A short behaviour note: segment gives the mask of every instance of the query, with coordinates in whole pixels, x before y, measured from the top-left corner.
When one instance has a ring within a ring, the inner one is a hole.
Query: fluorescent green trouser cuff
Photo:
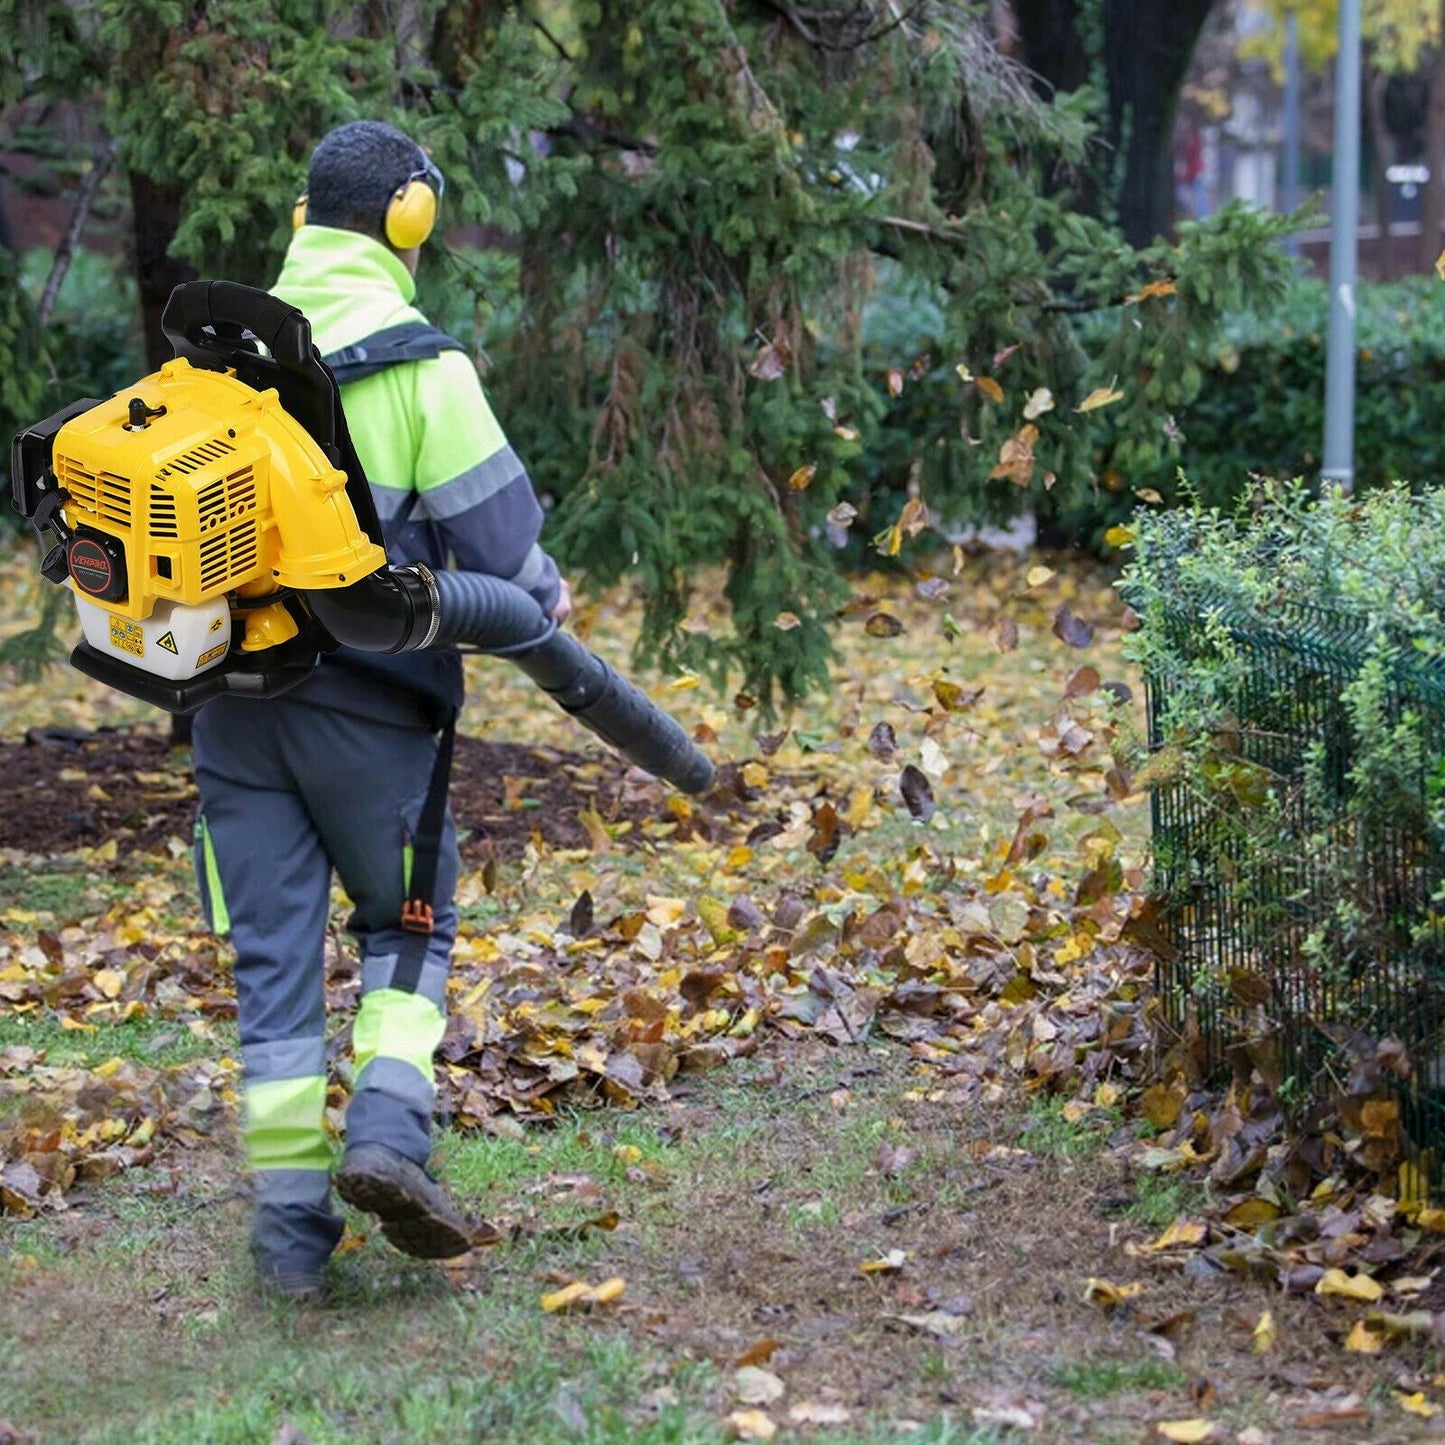
[[[327,1084],[323,1076],[313,1076],[248,1083],[245,1088],[244,1137],[249,1161],[253,1169],[329,1170],[334,1151],[323,1125]]]
[[[428,1081],[432,1079],[433,1056],[445,1032],[445,1017],[435,1004],[421,995],[383,987],[364,994],[353,1028],[353,1050],[357,1077],[368,1064],[377,1057],[395,1059],[411,1065]]]

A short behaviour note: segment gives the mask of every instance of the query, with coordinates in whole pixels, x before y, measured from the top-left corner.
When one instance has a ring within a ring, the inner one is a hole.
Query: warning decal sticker
[[[145,647],[144,634],[142,629],[137,623],[112,615],[109,620],[109,642],[112,647],[125,651],[137,657],[144,657]]]
[[[229,643],[222,643],[201,654],[198,658],[195,665],[198,670],[226,653]]]
[[[223,618],[216,618],[210,625],[208,632],[214,633],[220,630],[223,624]]]
[[[172,631],[166,631],[157,641],[158,646],[168,651],[174,655],[178,656],[178,648]]]

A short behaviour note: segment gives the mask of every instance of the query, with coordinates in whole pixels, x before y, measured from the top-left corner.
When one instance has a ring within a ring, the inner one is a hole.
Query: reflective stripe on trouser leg
[[[364,994],[353,1029],[356,1088],[346,1114],[347,1144],[381,1143],[424,1165],[430,1151],[430,1129],[434,1091],[432,1058],[445,1032],[445,1017],[434,1001],[421,995],[383,987]]]

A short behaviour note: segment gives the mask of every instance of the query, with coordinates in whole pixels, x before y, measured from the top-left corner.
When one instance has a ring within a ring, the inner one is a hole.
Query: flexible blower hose
[[[305,598],[315,615],[339,643],[368,651],[394,653],[448,645],[467,646],[511,661],[573,717],[638,766],[691,794],[703,793],[712,783],[715,768],[678,722],[569,633],[564,632],[528,592],[507,581],[481,573],[444,571],[434,574],[422,566],[386,568],[345,589],[308,591]]]

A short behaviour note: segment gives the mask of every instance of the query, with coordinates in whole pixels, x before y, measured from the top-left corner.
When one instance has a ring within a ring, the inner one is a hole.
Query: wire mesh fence
[[[1167,1016],[1193,1043],[1206,1070],[1219,1071],[1238,1052],[1274,1086],[1303,1100],[1342,1084],[1363,1049],[1386,1038],[1401,1041],[1411,1062],[1408,1077],[1396,1081],[1403,1123],[1433,1181],[1439,1183],[1445,1146],[1445,842],[1439,819],[1445,784],[1445,668],[1402,651],[1383,653],[1361,618],[1323,608],[1281,608],[1267,622],[1195,593],[1154,621],[1161,634],[1145,669],[1150,751],[1160,779],[1151,790],[1155,869],[1167,947],[1158,964],[1158,983]],[[1201,674],[1212,689],[1207,735],[1189,738],[1189,767],[1169,768],[1166,755],[1186,746],[1180,702],[1197,695]]]

